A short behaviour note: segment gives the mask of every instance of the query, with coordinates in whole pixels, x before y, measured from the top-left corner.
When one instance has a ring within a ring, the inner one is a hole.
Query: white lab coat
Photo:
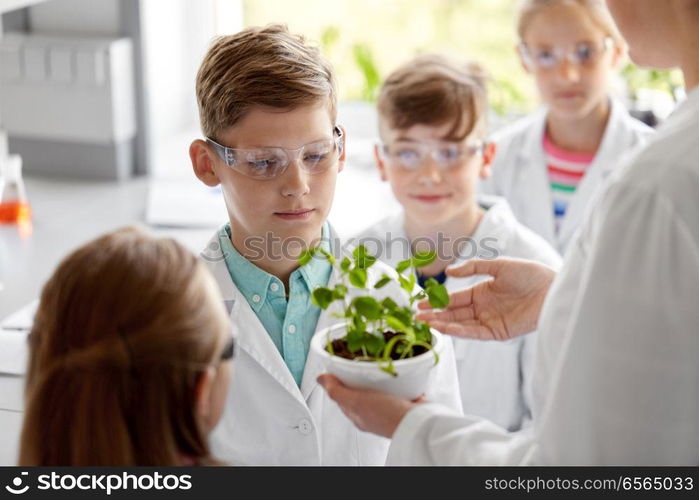
[[[480,184],[482,192],[505,197],[508,201],[516,218],[525,225],[543,237],[563,255],[567,249],[574,234],[581,224],[588,206],[598,189],[609,175],[620,165],[625,154],[645,143],[654,130],[631,117],[623,105],[615,99],[611,99],[611,112],[599,150],[578,186],[564,217],[560,230],[556,234],[550,183],[547,171],[543,141],[546,125],[547,109],[543,107],[493,135],[490,139],[497,144],[497,151],[493,162],[491,178]]]
[[[699,87],[660,128],[656,136],[613,177],[570,250],[546,300],[540,317],[538,363],[535,378],[535,417],[531,432],[510,434],[484,419],[451,417],[446,410],[430,405],[409,412],[394,436],[388,463],[498,464],[503,463],[658,465],[698,465],[699,457],[699,229]]]
[[[313,351],[309,351],[300,389],[296,383],[269,335],[231,278],[219,246],[217,232],[202,253],[202,258],[216,279],[229,313],[237,345],[230,389],[222,419],[211,435],[212,452],[217,459],[234,464],[263,465],[380,465],[385,463],[389,440],[357,430],[315,380],[325,370],[322,361]],[[427,395],[460,412],[460,401],[453,351],[448,342],[433,373],[434,378]],[[399,287],[392,283],[373,293],[379,298],[389,296],[400,304],[407,304],[407,298]],[[338,310],[332,306],[320,314],[317,331],[337,323],[339,319],[331,315]],[[389,270],[380,262],[369,268],[370,282]],[[333,269],[328,286],[332,287],[337,283],[338,273]],[[338,241],[335,232],[331,229],[331,241]]]
[[[509,430],[517,430],[531,420],[531,390],[536,348],[536,333],[505,342],[485,342],[462,339],[453,339],[464,414],[482,415]],[[502,198],[484,195],[479,197],[479,205],[487,209],[477,229],[471,237],[472,244],[467,245],[455,265],[474,257],[490,259],[502,256],[530,259],[544,263],[556,269],[560,268],[561,259],[554,249],[542,238],[516,221],[506,200]],[[393,267],[400,261],[410,257],[408,240],[405,231],[404,216],[403,212],[386,218],[355,236],[357,245],[363,241],[368,249]],[[484,277],[459,278],[448,277],[445,284],[450,293],[465,288],[485,279]],[[390,241],[400,241],[404,243],[394,244]]]

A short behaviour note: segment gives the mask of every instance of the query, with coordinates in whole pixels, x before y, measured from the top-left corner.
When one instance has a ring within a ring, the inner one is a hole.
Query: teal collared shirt
[[[315,332],[321,309],[310,301],[312,292],[318,286],[327,286],[332,269],[331,265],[326,259],[314,258],[306,265],[295,270],[289,278],[289,300],[286,299],[285,287],[281,280],[261,269],[241,255],[232,245],[230,224],[226,223],[219,232],[219,240],[227,268],[235,285],[244,296],[264,327],[280,353],[298,386],[300,386],[312,336]],[[329,225],[327,221],[323,227],[320,247],[331,253]]]

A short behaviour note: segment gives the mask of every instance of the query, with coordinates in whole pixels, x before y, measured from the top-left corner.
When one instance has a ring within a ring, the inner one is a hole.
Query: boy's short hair
[[[378,97],[378,105],[379,119],[393,129],[404,130],[417,124],[434,125],[454,123],[444,140],[461,141],[475,131],[486,133],[485,129],[488,105],[486,84],[488,77],[484,69],[475,62],[456,63],[441,55],[430,54],[419,56],[408,62],[391,73],[385,81]]]
[[[202,131],[207,137],[216,138],[218,134],[242,120],[253,107],[261,106],[282,109],[290,109],[327,100],[331,121],[335,122],[337,110],[337,94],[334,74],[331,64],[323,57],[318,48],[307,44],[303,36],[292,35],[284,25],[269,25],[265,27],[250,27],[234,35],[222,36],[215,39],[203,59],[196,78],[196,91]]]

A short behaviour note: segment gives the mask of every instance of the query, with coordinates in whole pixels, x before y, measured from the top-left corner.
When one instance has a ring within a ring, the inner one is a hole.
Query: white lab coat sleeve
[[[536,358],[538,339],[538,332],[533,332],[524,336],[522,340],[522,345],[520,353],[520,368],[522,389],[523,413],[521,428],[532,426],[534,405],[533,386],[534,373],[536,365]]]
[[[601,464],[650,465],[695,464],[699,445],[699,399],[697,395],[699,384],[699,346],[697,286],[699,282],[699,245],[694,221],[684,220],[674,209],[675,200],[661,191],[650,191],[630,185],[622,185],[606,198],[593,216],[587,255],[583,258],[580,290],[570,307],[570,319],[565,330],[559,357],[554,366],[548,396],[541,415],[537,415],[539,462],[558,464]]]
[[[484,418],[473,416],[461,416],[450,409],[436,404],[423,404],[415,407],[408,412],[394,433],[386,465],[519,465],[527,455],[532,445],[532,429],[511,433]]]

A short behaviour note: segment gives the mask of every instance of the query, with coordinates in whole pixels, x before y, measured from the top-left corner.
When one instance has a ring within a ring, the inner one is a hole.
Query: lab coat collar
[[[519,163],[522,167],[522,176],[533,191],[545,197],[547,203],[533,203],[530,209],[536,211],[535,218],[546,222],[541,229],[543,237],[549,241],[556,241],[559,249],[572,235],[576,228],[577,213],[586,210],[587,204],[594,191],[618,164],[620,160],[620,152],[630,149],[634,141],[632,118],[623,105],[616,99],[610,97],[610,114],[600,146],[596,155],[577,188],[558,233],[556,236],[550,185],[546,166],[546,159],[543,147],[543,138],[545,133],[548,108],[542,107],[534,112],[530,128],[519,154]]]
[[[300,388],[303,397],[307,402],[313,392],[318,387],[317,377],[321,374],[325,372],[325,365],[321,357],[317,355],[311,350],[309,350]],[[333,303],[328,309],[321,310],[315,331],[317,332],[332,326],[342,321],[334,315],[342,312],[342,308],[337,303]],[[352,258],[352,246],[343,247],[340,243],[339,238],[332,225],[326,223],[330,242],[332,242],[331,247],[334,257],[339,261],[345,257]],[[332,289],[340,282],[340,274],[337,268],[333,266],[327,285],[321,284]]]
[[[261,269],[244,257],[236,250],[231,241],[231,231],[230,224],[226,223],[219,231],[219,242],[226,266],[226,268],[236,284],[236,288],[243,294],[252,309],[257,313],[266,302],[270,283],[274,278],[272,275]],[[256,296],[260,298],[256,302],[252,298]]]
[[[521,166],[521,172],[518,176],[522,181],[521,189],[529,189],[544,201],[540,203],[532,203],[529,208],[532,212],[532,219],[544,221],[540,229],[543,237],[549,241],[555,241],[555,222],[553,212],[553,204],[549,180],[546,166],[546,160],[543,148],[543,138],[545,133],[548,110],[546,107],[541,107],[533,113],[530,127],[518,155],[519,158],[517,164]]]
[[[328,267],[330,264],[323,258],[313,259],[307,264],[299,269],[299,273],[302,277],[310,294],[316,288],[322,286],[326,286],[328,275]],[[330,223],[326,221],[322,228],[321,241],[319,247],[331,254],[334,241],[337,246],[337,237],[330,227]]]
[[[502,256],[508,245],[512,229],[516,224],[516,219],[507,201],[501,197],[482,194],[478,196],[478,205],[487,210],[486,211],[471,238],[477,246],[478,250],[477,258],[492,259],[492,255],[484,253],[484,239],[494,240],[493,244]],[[461,263],[471,259],[475,255],[461,254],[453,265]],[[493,249],[493,245],[488,245],[487,250]]]
[[[219,243],[226,262],[226,266],[238,289],[246,298],[251,308],[257,313],[266,304],[268,292],[273,281],[278,281],[281,287],[282,283],[271,274],[258,267],[240,254],[232,244],[230,223],[226,223],[219,231]],[[309,263],[297,270],[310,294],[317,286],[324,286],[328,275],[328,269],[329,263],[323,259],[314,259]],[[329,233],[329,223],[325,222],[322,229],[320,247],[327,251],[331,251],[331,241]],[[252,300],[257,295],[258,301]]]
[[[515,219],[514,215],[506,199],[496,196],[480,194],[477,201],[479,206],[486,210],[481,220],[472,236],[476,241],[489,237],[497,239],[497,244],[499,248],[506,248],[511,228]]]
[[[620,151],[627,151],[632,146],[634,138],[632,131],[634,126],[629,123],[632,118],[622,104],[615,99],[610,99],[610,113],[600,147],[577,188],[568,208],[559,231],[557,239],[558,243],[567,241],[576,229],[582,212],[586,210],[596,190],[603,184],[603,180],[611,173],[621,160]]]
[[[282,386],[299,401],[303,402],[302,396],[291,373],[269,335],[265,331],[264,327],[244,296],[234,283],[227,268],[220,245],[218,230],[205,249],[200,255],[207,265],[218,285],[223,300],[230,318],[237,347],[244,351],[274,378]]]

